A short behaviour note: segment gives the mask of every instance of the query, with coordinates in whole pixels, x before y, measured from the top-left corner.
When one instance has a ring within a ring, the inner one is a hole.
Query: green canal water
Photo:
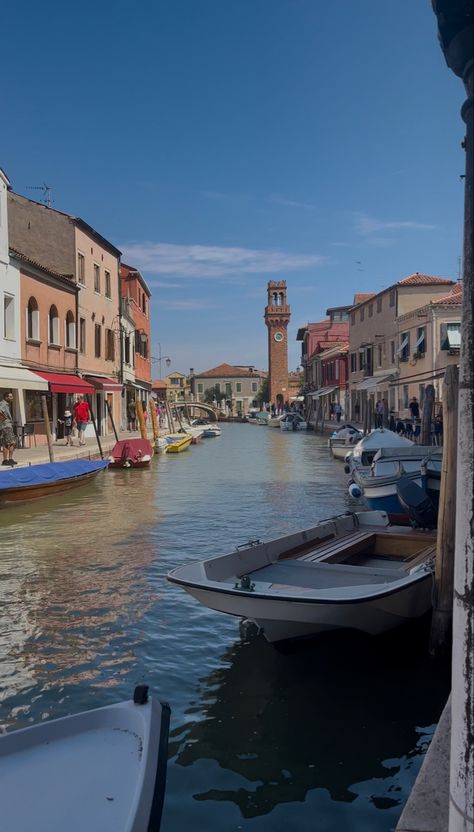
[[[183,454],[156,458],[150,471],[106,472],[92,485],[60,497],[0,511],[0,723],[4,730],[129,698],[136,683],[147,682],[155,695],[172,706],[169,765],[162,831],[328,832],[393,830],[411,788],[447,696],[448,680],[426,658],[424,625],[377,641],[343,633],[282,654],[265,642],[262,636],[232,619],[206,609],[164,579],[167,572],[183,561],[228,551],[251,538],[269,539],[351,508],[342,465],[329,458],[325,441],[311,433],[288,433],[252,425],[225,425],[220,439],[207,440]]]

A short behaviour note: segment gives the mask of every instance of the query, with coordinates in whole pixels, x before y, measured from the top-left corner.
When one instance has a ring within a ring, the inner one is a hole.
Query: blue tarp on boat
[[[4,469],[0,467],[0,492],[8,489],[46,484],[79,477],[102,470],[108,466],[109,460],[96,460],[78,459],[64,462],[53,462],[12,469]]]

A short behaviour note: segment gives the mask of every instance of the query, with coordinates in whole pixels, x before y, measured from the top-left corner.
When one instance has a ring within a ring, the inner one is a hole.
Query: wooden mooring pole
[[[150,397],[149,403],[152,425],[154,442],[156,444],[159,437],[159,427],[156,409],[156,405],[154,400]]]
[[[435,394],[434,386],[430,384],[426,386],[423,404],[422,418],[421,439],[421,445],[431,445],[432,443],[431,428]],[[456,405],[456,413],[457,411],[457,403]]]
[[[54,462],[54,452],[52,440],[51,429],[48,412],[46,396],[42,394],[41,401],[43,417],[45,425],[46,434],[48,446],[49,457],[51,462]]]
[[[136,409],[140,430],[141,438],[145,440],[147,439],[147,433],[146,426],[143,409],[142,401],[139,398],[136,403]]]
[[[459,375],[457,366],[451,365],[446,368],[443,385],[443,426],[444,438],[438,520],[434,600],[429,649],[430,654],[438,658],[442,658],[450,654],[452,637],[453,588],[454,574],[456,507],[457,444],[458,438],[458,403]],[[428,444],[422,440],[422,444]]]

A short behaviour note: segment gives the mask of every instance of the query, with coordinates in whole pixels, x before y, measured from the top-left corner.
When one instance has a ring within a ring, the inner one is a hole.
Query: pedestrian
[[[62,422],[64,426],[64,432],[65,442],[66,446],[73,446],[72,434],[73,426],[73,417],[72,412],[68,409],[64,410],[63,420],[57,420]]]
[[[412,420],[414,421],[420,418],[420,411],[419,404],[416,397],[414,396],[411,400],[409,404],[409,408]]]
[[[360,405],[358,400],[355,401],[354,408],[355,419],[358,423],[359,420],[360,414]]]
[[[128,430],[131,431],[136,431],[136,404],[134,399],[131,399],[127,406]]]
[[[79,445],[86,445],[84,434],[88,423],[91,417],[89,405],[83,396],[80,396],[74,406],[74,421],[75,421],[78,433]]]
[[[377,428],[383,428],[384,409],[385,411],[384,404],[384,399],[377,401],[375,409],[376,425]]]
[[[336,420],[339,424],[341,419],[342,413],[342,408],[341,403],[337,402],[334,406],[334,411],[336,418]]]
[[[13,420],[11,410],[11,405],[13,401],[13,396],[12,392],[5,392],[2,400],[0,403],[0,445],[2,446],[3,456],[2,466],[14,467],[17,463],[13,458],[14,450],[16,446],[16,439],[13,430]]]

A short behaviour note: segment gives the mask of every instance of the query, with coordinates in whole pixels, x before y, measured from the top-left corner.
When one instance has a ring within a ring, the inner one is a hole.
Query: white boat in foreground
[[[366,435],[349,450],[344,458],[350,467],[353,465],[369,467],[372,463],[375,456],[380,449],[413,447],[414,443],[410,440],[392,431],[382,428],[376,428]],[[348,468],[347,473],[351,472]]]
[[[407,527],[391,526],[385,512],[361,512],[324,521],[314,527],[265,543],[254,541],[232,553],[180,566],[168,575],[169,581],[180,586],[204,605],[218,611],[254,621],[262,630],[267,640],[272,642],[312,635],[331,630],[349,628],[376,635],[389,630],[428,611],[431,606],[432,582],[432,563],[435,552],[436,537],[434,533],[416,532]]]
[[[20,832],[129,832],[156,832],[160,826],[166,775],[169,716],[169,706],[148,697],[146,685],[135,689],[134,700],[100,708],[79,714],[45,722],[0,736],[0,814],[2,830]]]

